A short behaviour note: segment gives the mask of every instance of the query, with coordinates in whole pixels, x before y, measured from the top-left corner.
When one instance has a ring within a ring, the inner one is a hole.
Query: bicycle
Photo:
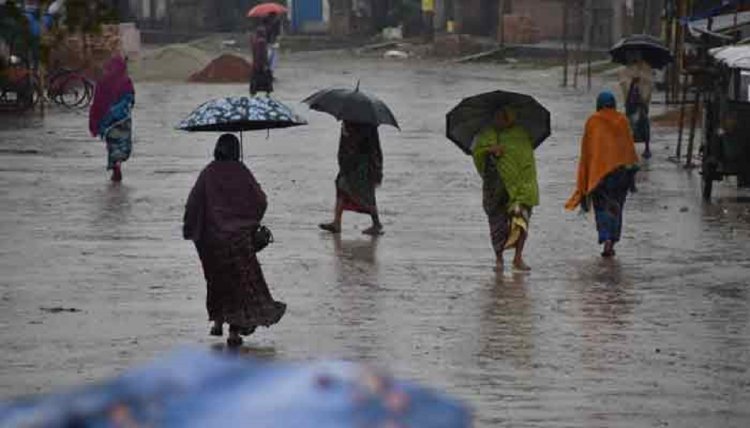
[[[66,68],[60,68],[50,72],[47,77],[46,82],[46,94],[42,93],[39,76],[35,74],[33,78],[34,93],[35,97],[32,103],[36,106],[43,96],[56,104],[71,108],[85,108],[89,106],[93,98],[94,92],[94,83],[78,71]]]

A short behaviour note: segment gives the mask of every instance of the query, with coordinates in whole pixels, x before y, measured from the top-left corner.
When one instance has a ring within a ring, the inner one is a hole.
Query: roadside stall
[[[706,88],[704,108],[705,114],[705,137],[701,149],[703,156],[702,164],[703,194],[704,199],[710,200],[714,181],[721,181],[728,176],[737,176],[738,187],[750,187],[750,44],[719,47],[710,50],[711,67],[713,78]]]

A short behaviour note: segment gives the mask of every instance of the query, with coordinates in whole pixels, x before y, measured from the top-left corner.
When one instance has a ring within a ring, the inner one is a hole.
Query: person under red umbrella
[[[250,83],[250,92],[252,96],[260,92],[264,92],[269,93],[273,92],[273,75],[270,66],[268,51],[268,47],[267,30],[265,26],[260,26],[250,40],[251,49],[253,60]]]
[[[247,16],[249,18],[264,18],[272,14],[281,15],[286,14],[289,10],[284,6],[277,3],[267,2],[255,6],[248,11]]]

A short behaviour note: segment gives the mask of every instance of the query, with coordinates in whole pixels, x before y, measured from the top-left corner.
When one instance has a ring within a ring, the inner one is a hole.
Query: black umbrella
[[[626,37],[621,40],[611,48],[610,52],[613,62],[625,65],[628,65],[628,52],[639,52],[643,60],[654,68],[660,69],[673,61],[673,57],[669,49],[658,39],[652,36],[641,34]]]
[[[375,125],[391,125],[400,129],[395,117],[386,104],[375,96],[359,91],[359,82],[355,89],[333,88],[318,91],[304,100],[312,109],[330,114],[339,120]]]
[[[464,99],[446,115],[447,125],[447,137],[467,154],[471,154],[471,146],[475,136],[484,128],[492,123],[495,113],[502,108],[511,108],[516,114],[516,123],[524,128],[530,134],[535,149],[551,134],[551,120],[549,111],[531,96],[524,94],[498,90],[477,95]]]

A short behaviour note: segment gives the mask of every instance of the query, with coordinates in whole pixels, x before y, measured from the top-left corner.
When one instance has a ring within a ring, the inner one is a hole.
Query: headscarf
[[[100,122],[105,118],[111,106],[117,102],[123,95],[135,92],[133,84],[127,72],[127,65],[125,59],[120,55],[116,53],[104,66],[104,74],[99,80],[96,85],[94,99],[89,112],[89,129],[92,136],[97,136]]]
[[[229,240],[243,232],[251,230],[261,222],[267,207],[267,200],[265,194],[249,169],[244,163],[231,161],[239,159],[239,141],[233,134],[223,134],[217,142],[214,153],[215,160],[208,165],[200,174],[188,198],[184,215],[183,232],[184,237],[197,242],[202,240],[215,241]]]
[[[240,161],[240,143],[235,135],[226,133],[220,136],[216,144],[214,151],[214,159],[217,161]]]
[[[609,91],[602,91],[598,96],[596,102],[596,107],[597,111],[601,110],[605,108],[609,108],[616,109],[616,99],[613,93]]]

